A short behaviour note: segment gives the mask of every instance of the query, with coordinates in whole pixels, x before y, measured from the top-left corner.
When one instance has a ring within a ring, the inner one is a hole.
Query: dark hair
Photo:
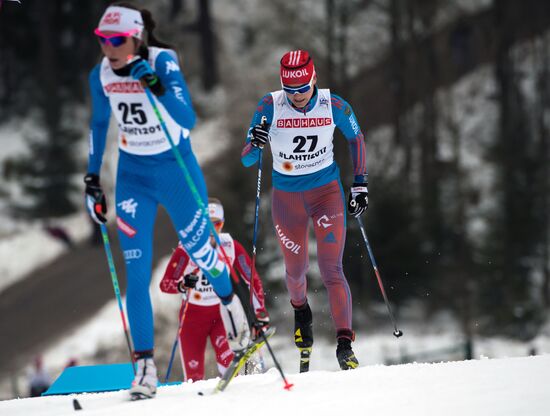
[[[115,6],[122,7],[139,11],[141,14],[144,24],[144,28],[147,33],[147,42],[144,43],[148,46],[153,46],[157,47],[170,49],[174,49],[173,46],[161,41],[157,39],[153,32],[156,26],[156,22],[154,20],[151,12],[147,9],[141,9],[131,3],[127,2],[118,2],[111,5]]]
[[[208,203],[213,203],[218,204],[222,206],[223,206],[221,202],[218,198],[213,197],[209,197],[208,199]]]

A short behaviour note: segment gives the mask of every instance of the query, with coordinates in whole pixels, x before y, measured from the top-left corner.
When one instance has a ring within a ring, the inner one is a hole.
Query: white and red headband
[[[138,39],[142,39],[144,24],[140,11],[128,8],[117,6],[110,6],[105,11],[102,17],[101,17],[99,25],[97,29],[101,32],[112,32],[128,34]]]
[[[308,84],[315,74],[315,70],[313,60],[307,51],[304,50],[288,51],[282,58],[280,62],[280,73],[281,83],[284,85],[297,85]]]
[[[223,207],[220,203],[214,202],[210,202],[208,205],[208,210],[210,219],[215,220],[219,220],[224,221],[224,211]]]

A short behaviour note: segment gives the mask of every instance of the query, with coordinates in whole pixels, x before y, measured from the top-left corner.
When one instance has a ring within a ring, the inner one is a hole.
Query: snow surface
[[[413,364],[394,366],[369,366],[346,372],[315,371],[290,376],[289,381],[294,384],[292,391],[284,391],[282,380],[274,368],[264,374],[237,377],[225,392],[217,395],[209,395],[217,381],[211,380],[159,388],[156,399],[138,402],[128,402],[126,391],[105,393],[9,400],[0,403],[0,414],[13,416],[22,415],[60,416],[74,414],[72,402],[76,397],[82,407],[82,414],[91,415],[137,416],[146,415],[241,415],[245,414],[272,415],[286,415],[303,414],[321,416],[334,414],[401,416],[466,416],[547,416],[550,412],[550,395],[548,391],[548,375],[550,371],[550,355],[536,357],[471,361],[433,364]]]

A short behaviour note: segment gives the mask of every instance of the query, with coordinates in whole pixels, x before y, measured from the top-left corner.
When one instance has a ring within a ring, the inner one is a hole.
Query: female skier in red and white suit
[[[181,307],[179,317],[183,319],[179,342],[180,354],[184,371],[184,380],[202,380],[204,376],[204,362],[206,343],[208,336],[215,352],[219,372],[222,376],[233,358],[233,353],[228,344],[224,327],[220,313],[220,302],[208,280],[179,244],[168,263],[164,276],[160,284],[160,289],[166,293],[178,294],[183,290],[186,300]],[[224,223],[224,216],[223,207],[217,199],[210,198],[208,207],[210,217],[217,231],[226,254],[240,278],[250,287],[251,260],[242,245],[231,237],[229,233],[221,233]],[[263,287],[260,279],[256,272],[253,284],[253,300],[254,310],[257,321],[265,326],[269,325],[269,317],[265,308]],[[212,237],[211,242],[215,244]]]

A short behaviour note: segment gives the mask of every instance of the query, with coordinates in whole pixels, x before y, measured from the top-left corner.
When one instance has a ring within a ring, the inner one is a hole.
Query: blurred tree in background
[[[84,102],[86,74],[98,57],[95,39],[90,35],[96,22],[91,20],[89,16],[97,16],[107,2],[101,1],[77,3],[69,0],[27,2],[23,7],[11,7],[0,14],[0,73],[4,74],[0,83],[0,100],[2,107],[0,119],[5,121],[14,116],[31,116],[38,127],[36,137],[28,137],[29,154],[7,162],[5,172],[10,178],[20,181],[28,199],[13,202],[14,214],[32,217],[58,217],[70,214],[77,209],[72,197],[75,187],[73,183],[74,174],[79,172],[75,147],[81,133],[81,128],[75,128],[74,122],[80,122],[73,105]]]
[[[202,121],[215,121],[229,139],[219,156],[204,166],[210,193],[225,202],[228,230],[249,249],[251,245],[256,169],[243,169],[239,157],[251,117],[262,94],[279,88],[278,60],[287,49],[308,48],[315,58],[320,87],[328,87],[351,103],[368,140],[370,207],[366,215],[367,231],[389,295],[399,311],[412,304],[421,304],[427,314],[450,309],[467,334],[498,332],[525,339],[535,335],[550,307],[550,158],[549,133],[550,3],[536,0],[495,0],[471,9],[473,2],[432,0],[271,0],[235,0],[230,3],[202,0],[136,1],[138,5],[153,9],[161,36],[177,45],[196,109]],[[24,208],[31,215],[64,215],[72,211],[71,175],[79,170],[76,145],[83,129],[72,124],[87,101],[86,75],[100,56],[92,32],[107,1],[26,1],[23,7],[4,7],[0,15],[0,124],[16,116],[33,118],[43,134],[31,140],[30,155],[4,165],[4,174],[20,181],[34,200]],[[356,222],[349,217],[344,267],[352,288],[355,304],[370,311],[382,300]],[[270,155],[265,153],[258,264],[261,274],[280,274],[281,259],[272,227],[270,211]],[[335,157],[341,169],[344,189],[350,186],[351,165],[346,141],[336,132]],[[284,292],[283,276],[277,276],[267,291]],[[479,108],[483,108],[485,120],[479,121]],[[320,281],[312,274],[312,285]],[[219,137],[210,138],[217,146]]]

